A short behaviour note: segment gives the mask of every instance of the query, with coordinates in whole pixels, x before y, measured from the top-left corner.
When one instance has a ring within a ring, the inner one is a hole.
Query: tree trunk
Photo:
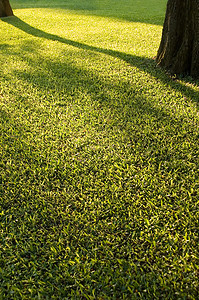
[[[168,0],[166,14],[163,29],[162,35],[162,39],[158,51],[156,60],[159,65],[165,68],[173,74],[180,74],[189,75],[195,78],[199,79],[199,0]]]
[[[11,6],[9,2],[9,0],[0,0],[0,17],[2,17],[13,16],[13,12]]]

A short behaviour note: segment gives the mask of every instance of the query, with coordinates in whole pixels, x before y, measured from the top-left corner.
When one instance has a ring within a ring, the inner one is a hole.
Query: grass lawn
[[[166,4],[166,0],[75,0],[33,1],[11,0],[15,16],[0,20],[0,220],[0,299],[144,299],[199,299],[199,88],[199,83],[189,78],[171,78],[155,64],[153,59],[159,46]]]

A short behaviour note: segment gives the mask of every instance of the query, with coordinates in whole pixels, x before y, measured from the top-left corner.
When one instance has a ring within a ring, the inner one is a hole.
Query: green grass
[[[55,8],[59,8],[71,10],[76,11],[81,14],[103,16],[108,17],[112,17],[118,19],[122,19],[130,21],[138,22],[142,22],[162,25],[164,18],[165,11],[166,5],[166,0],[152,0],[148,1],[144,0],[95,0],[55,0],[22,0],[14,1],[10,0],[13,2],[13,8],[49,8],[47,7]]]
[[[199,83],[190,78],[178,79],[168,77],[153,61],[160,41],[166,1],[162,1],[160,12],[154,0],[130,1],[114,1],[116,5],[111,12],[113,0],[101,1],[53,1],[51,7],[46,7],[46,1],[13,1],[15,17],[0,19],[0,158],[0,283],[0,299],[194,299],[198,299],[199,281],[199,255],[198,251],[199,239],[199,160],[198,142],[199,138]],[[143,15],[143,7],[148,7]]]

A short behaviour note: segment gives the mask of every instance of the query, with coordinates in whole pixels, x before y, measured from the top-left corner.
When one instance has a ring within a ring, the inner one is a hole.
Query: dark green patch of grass
[[[0,149],[1,163],[0,186],[1,225],[0,258],[0,298],[6,299],[198,299],[198,228],[198,196],[199,192],[198,151],[199,130],[198,109],[199,88],[197,82],[188,78],[180,80],[172,79],[156,66],[153,60],[160,40],[161,27],[152,25],[79,14],[60,9],[16,9],[16,18],[7,18],[1,23],[0,66],[1,75],[0,92]]]
[[[54,1],[52,0],[48,1],[44,0],[17,0],[12,0],[13,8],[59,8],[76,11],[83,14],[88,14],[127,20],[135,22],[142,22],[154,24],[162,24],[166,5],[166,0],[155,0],[145,1],[135,0],[131,1],[127,0],[82,0],[81,1],[75,0],[58,0]]]

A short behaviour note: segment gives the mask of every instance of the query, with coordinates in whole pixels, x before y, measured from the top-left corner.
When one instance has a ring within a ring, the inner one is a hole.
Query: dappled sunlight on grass
[[[64,0],[55,0],[57,1],[52,0],[48,1],[42,0],[33,1],[27,0],[12,0],[12,4],[14,9],[34,8],[52,8],[57,10],[62,13],[66,10],[73,11],[80,15],[93,15],[119,19],[136,22],[139,22],[162,25],[164,19],[164,15],[166,4],[166,0],[147,0],[142,1],[136,0],[131,1],[123,0],[118,1],[112,0]]]
[[[154,60],[161,35],[161,26],[142,23],[142,15],[139,23],[111,19],[104,16],[81,15],[70,11],[34,8],[35,9],[16,9],[16,17],[0,20],[0,69],[1,75],[0,90],[1,138],[0,142],[1,168],[0,202],[1,208],[1,261],[2,285],[0,293],[1,297],[48,298],[131,299],[173,299],[177,296],[194,299],[198,290],[197,270],[198,262],[198,143],[199,134],[198,83],[189,78],[177,79],[170,77],[157,67]],[[154,10],[154,19],[158,18]]]

